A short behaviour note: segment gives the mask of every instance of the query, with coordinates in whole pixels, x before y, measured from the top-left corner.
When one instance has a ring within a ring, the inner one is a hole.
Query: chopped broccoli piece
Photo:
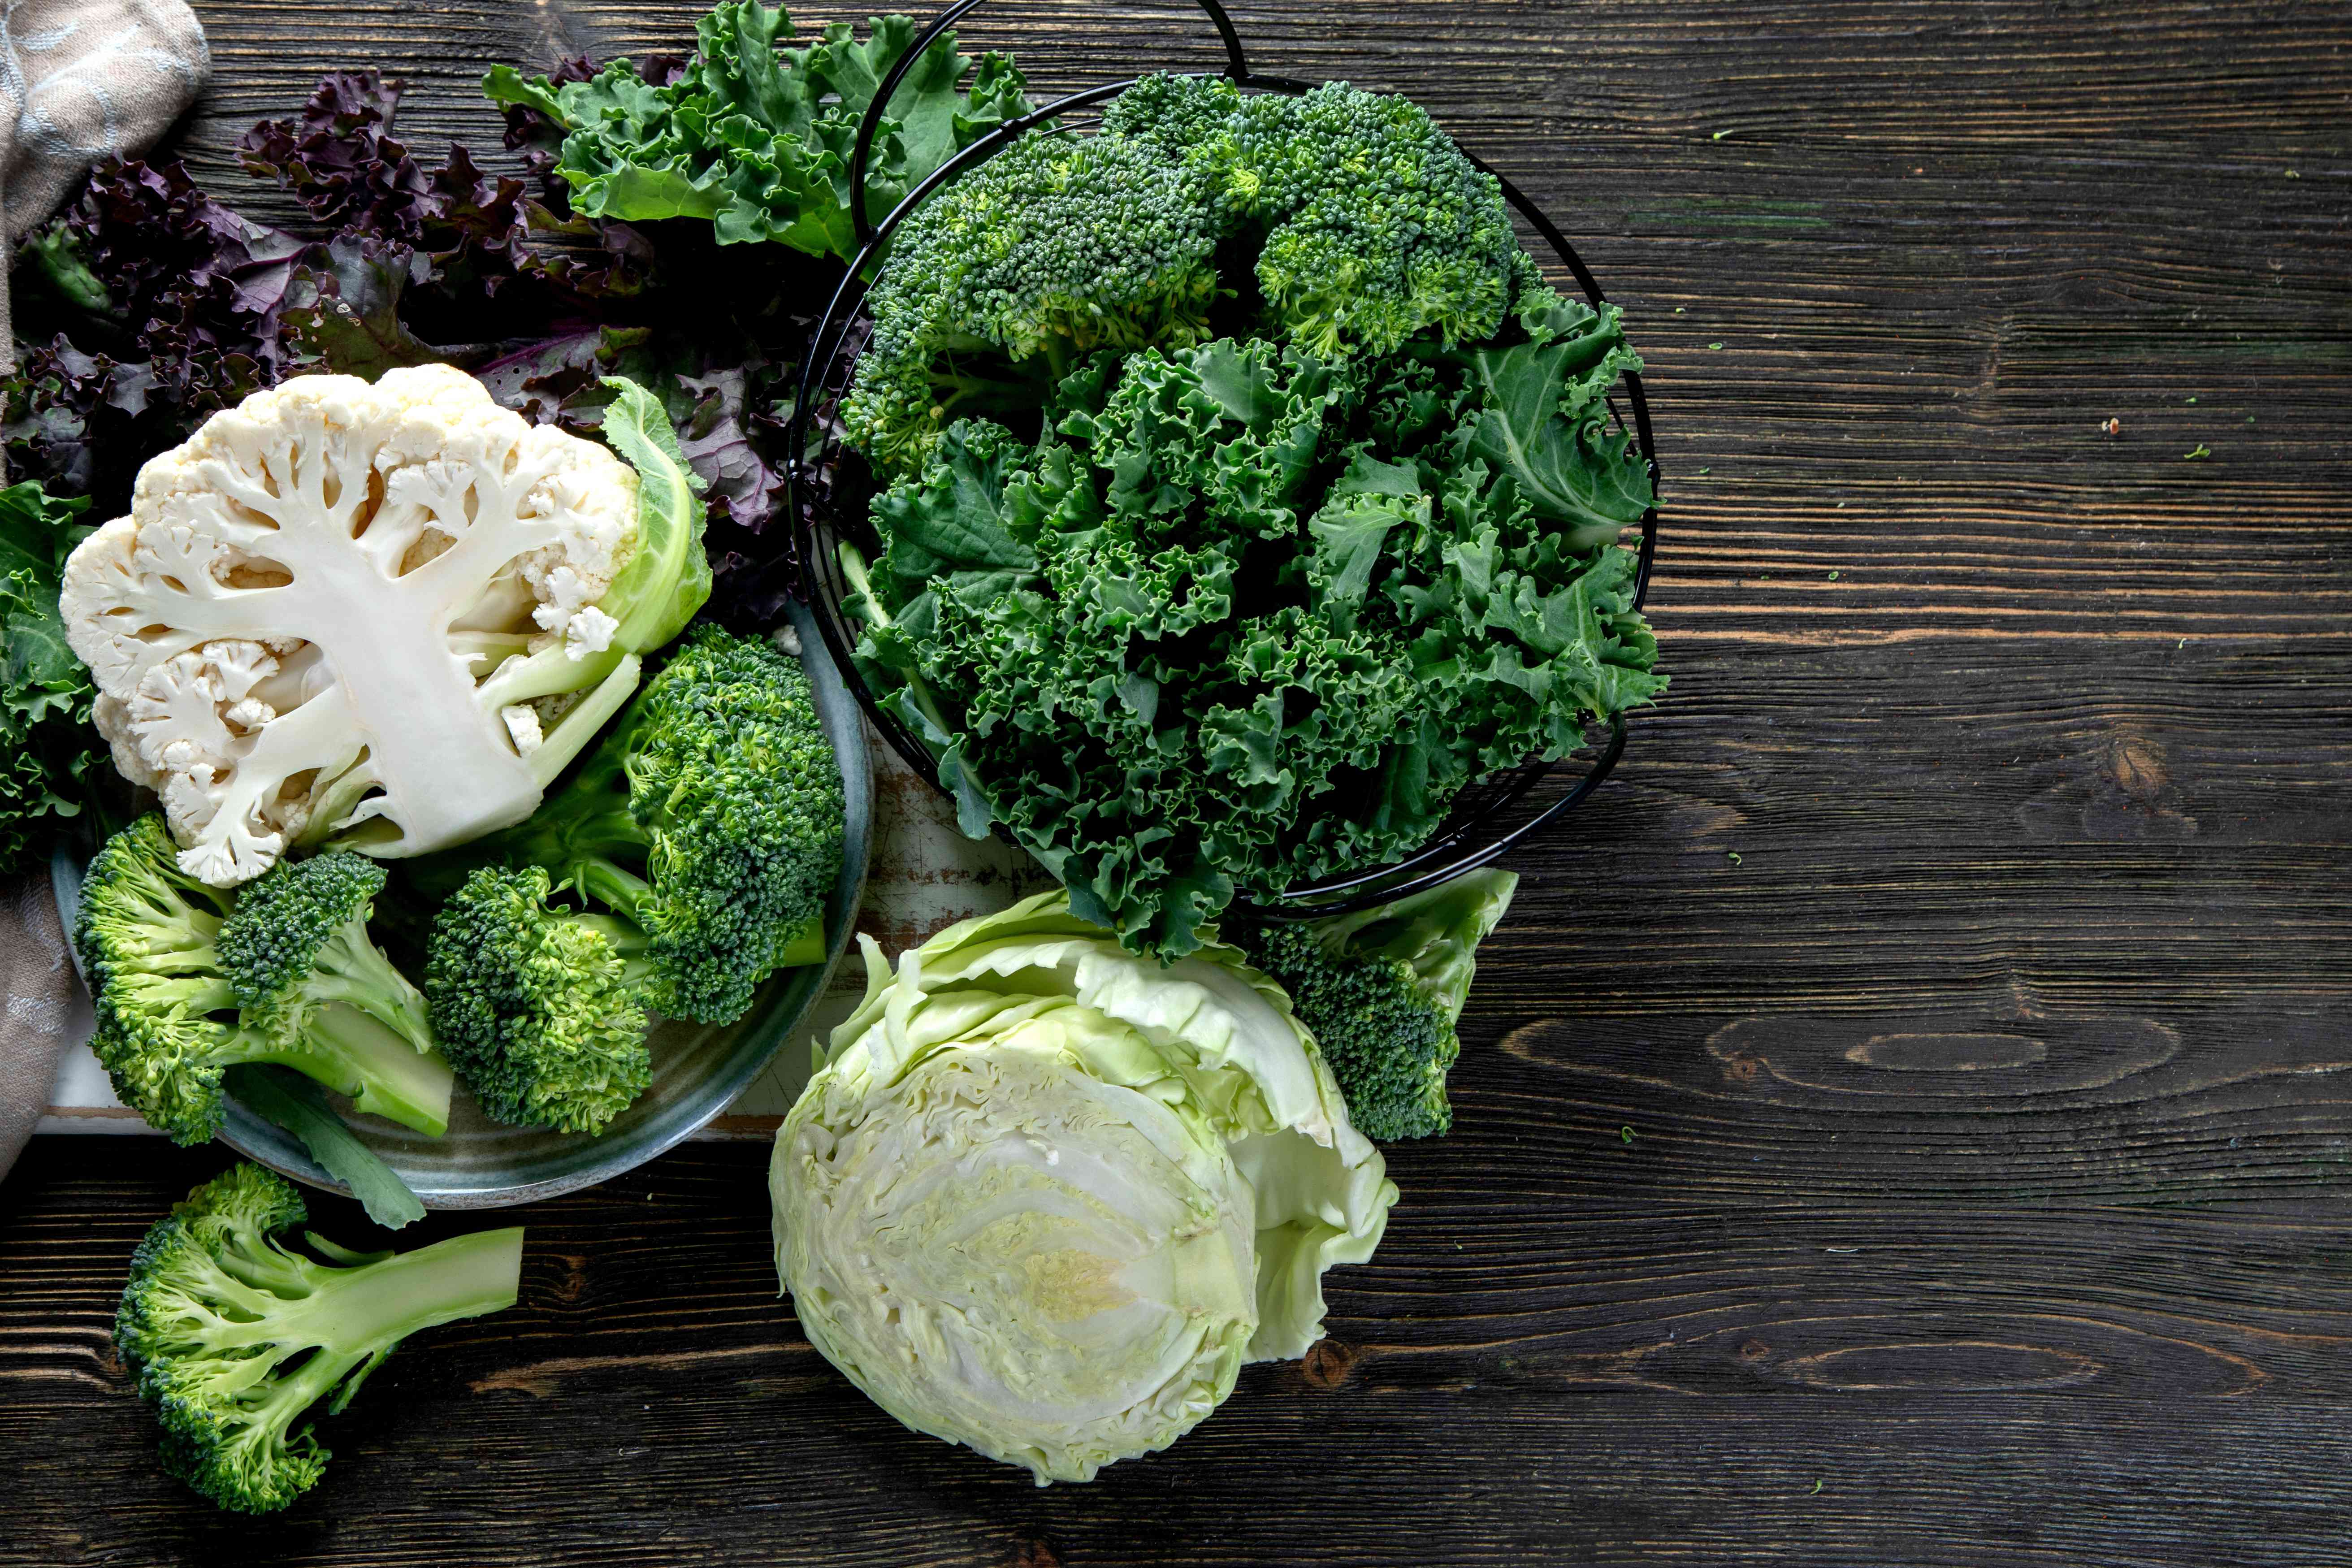
[[[369,936],[366,921],[389,873],[374,859],[347,851],[329,851],[298,861],[282,860],[244,889],[218,933],[217,948],[234,995],[248,1024],[284,1038],[298,1034],[314,1009],[337,1003],[361,1009],[425,1052],[434,1047],[424,997]]]
[[[1456,1025],[1475,973],[1475,947],[1506,913],[1517,884],[1517,873],[1485,868],[1375,910],[1296,924],[1274,924],[1236,932],[1237,946],[1290,994],[1296,1016],[1309,1028],[1339,1084],[1357,1129],[1377,1141],[1417,1138],[1447,1132],[1453,1121],[1445,1079],[1460,1050]]]
[[[652,1076],[645,1012],[634,994],[650,970],[644,934],[608,916],[557,910],[549,906],[550,877],[545,868],[478,868],[445,907],[433,931],[426,973],[435,1027],[454,1064],[486,1112],[504,1123],[598,1134],[645,1089]]]
[[[1499,189],[1410,100],[1332,83],[1299,98],[1244,94],[1222,78],[1148,77],[1112,102],[1095,138],[1034,133],[968,174],[911,216],[895,237],[893,256],[867,298],[877,326],[842,416],[854,440],[887,473],[915,473],[953,420],[980,416],[1024,426],[1084,353],[1183,348],[1217,335],[1258,331],[1326,359],[1391,353],[1420,335],[1448,346],[1491,337],[1538,271],[1519,245]]]
[[[347,1002],[320,999],[262,1017],[242,1010],[219,937],[236,905],[233,893],[207,886],[180,868],[177,847],[160,815],[150,813],[110,838],[93,859],[84,879],[75,940],[93,994],[97,1022],[92,1046],[123,1101],[184,1145],[203,1142],[216,1134],[225,1115],[220,1075],[238,1062],[286,1065],[352,1099],[356,1107],[436,1137],[446,1131],[452,1077],[447,1062]]]
[[[115,1341],[162,1423],[165,1468],[220,1508],[254,1514],[282,1510],[317,1483],[331,1455],[297,1419],[323,1397],[330,1415],[340,1412],[369,1374],[409,1335],[430,1326],[504,1310],[517,1300],[523,1230],[511,1228],[461,1237],[404,1254],[356,1254],[309,1234],[320,1263],[274,1237],[307,1221],[304,1201],[286,1181],[257,1165],[243,1163],[197,1188],[149,1232],[134,1253],[117,1318]]]
[[[527,822],[416,866],[417,887],[446,897],[478,866],[545,867],[557,887],[633,929],[646,965],[636,991],[644,1005],[667,1016],[708,1023],[730,1023],[750,1009],[759,987],[778,966],[821,959],[823,909],[843,856],[845,797],[837,762],[823,729],[806,672],[764,639],[738,637],[706,624],[689,636],[576,772]],[[438,995],[428,974],[427,993],[437,1012],[455,1005]]]

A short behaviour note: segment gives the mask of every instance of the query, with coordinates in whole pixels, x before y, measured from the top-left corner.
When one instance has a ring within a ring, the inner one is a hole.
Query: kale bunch
[[[1608,419],[1607,394],[1639,363],[1613,307],[1593,308],[1544,288],[1513,235],[1497,190],[1410,103],[1336,86],[1294,99],[1242,96],[1227,82],[1160,78],[1116,100],[1096,138],[1032,137],[981,166],[913,216],[872,294],[876,329],[843,418],[887,483],[872,506],[880,554],[844,558],[866,627],[858,655],[896,713],[933,750],[966,833],[1003,829],[1066,884],[1075,911],[1114,929],[1132,950],[1181,955],[1231,901],[1410,853],[1440,826],[1464,786],[1495,771],[1580,748],[1589,724],[1652,700],[1664,686],[1650,630],[1631,605],[1637,558],[1616,542],[1654,500],[1645,465]]]
[[[1414,851],[1482,774],[1580,749],[1588,725],[1657,696],[1656,643],[1632,603],[1635,556],[1615,541],[1652,503],[1649,473],[1605,405],[1622,373],[1640,368],[1612,307],[1592,308],[1543,288],[1495,188],[1412,103],[1334,86],[1295,99],[1249,96],[1207,78],[1153,78],[1112,102],[1098,137],[1029,136],[912,216],[872,293],[876,331],[841,416],[887,484],[872,505],[879,556],[844,555],[866,628],[857,654],[898,715],[933,750],[966,833],[1001,827],[1070,888],[1070,906],[1140,952],[1183,955],[1228,903]]]

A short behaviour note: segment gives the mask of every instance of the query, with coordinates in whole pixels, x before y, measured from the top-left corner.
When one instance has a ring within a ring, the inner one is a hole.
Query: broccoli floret
[[[1223,332],[1272,336],[1323,359],[1389,354],[1418,336],[1446,346],[1491,337],[1538,271],[1518,242],[1496,179],[1478,171],[1421,109],[1407,100],[1334,83],[1297,98],[1245,95],[1222,78],[1147,77],[1111,103],[1095,138],[1034,133],[965,175],[908,219],[868,299],[876,326],[843,416],[851,437],[887,473],[915,473],[956,418],[993,417],[1034,436],[1034,415],[1081,354],[1097,350],[1181,349]]]
[[[1416,336],[1430,332],[1447,346],[1486,339],[1499,331],[1522,288],[1539,281],[1538,270],[1520,245],[1496,178],[1476,169],[1419,105],[1334,82],[1296,99],[1245,99],[1225,199],[1269,226],[1254,270],[1271,318],[1292,343],[1325,357],[1391,353]]]
[[[1445,1076],[1460,1053],[1456,1024],[1475,972],[1475,947],[1506,913],[1517,880],[1515,873],[1485,868],[1368,912],[1236,931],[1236,942],[1257,967],[1283,985],[1337,1078],[1357,1129],[1377,1141],[1417,1138],[1447,1132],[1453,1121]]]
[[[451,891],[476,866],[544,867],[556,887],[632,929],[630,953],[641,935],[644,977],[634,987],[645,1006],[673,1017],[724,1025],[749,1011],[759,987],[776,968],[821,962],[824,952],[822,912],[843,856],[845,799],[839,769],[804,671],[771,644],[704,625],[688,638],[572,777],[527,822],[417,866],[420,889]],[[443,1007],[428,974],[427,995]]]
[[[92,1045],[123,1101],[184,1145],[203,1142],[216,1134],[225,1115],[220,1075],[240,1062],[286,1065],[352,1099],[355,1107],[436,1137],[446,1131],[452,1075],[446,1060],[345,1001],[271,992],[259,1013],[243,1009],[221,939],[236,906],[234,894],[207,886],[184,870],[163,817],[150,813],[110,838],[93,859],[85,877],[75,939],[94,998],[97,1025]],[[297,940],[268,916],[255,924],[248,978],[284,972]]]
[[[842,414],[847,428],[876,462],[897,472],[916,469],[947,425],[961,417],[1016,418],[1045,405],[1059,379],[1089,351],[1188,344],[1204,339],[1219,285],[1213,258],[1220,235],[1199,177],[1150,144],[1110,137],[1030,136],[1014,144],[928,203],[898,231],[891,260],[869,297],[876,329]]]
[[[377,1019],[423,1052],[434,1048],[424,997],[373,941],[366,926],[388,874],[382,863],[349,851],[328,851],[299,861],[282,861],[243,889],[217,936],[222,963],[247,1023],[285,1038],[297,1035],[316,1009],[335,1003],[355,1007]]]
[[[434,1025],[447,1054],[486,1112],[501,1122],[598,1134],[646,1089],[652,1076],[646,1013],[634,994],[650,971],[643,933],[611,917],[551,909],[548,870],[535,867],[478,868],[444,908],[433,931],[426,973]]]
[[[116,1323],[116,1342],[163,1426],[162,1453],[167,1469],[221,1508],[254,1514],[282,1510],[318,1481],[331,1455],[297,1419],[323,1397],[330,1415],[340,1412],[369,1374],[408,1336],[429,1326],[505,1310],[517,1300],[523,1230],[515,1228],[468,1235],[404,1254],[357,1254],[309,1233],[307,1240],[327,1263],[294,1251],[274,1235],[306,1223],[306,1205],[288,1182],[257,1165],[243,1163],[196,1189],[148,1233],[133,1255]]]

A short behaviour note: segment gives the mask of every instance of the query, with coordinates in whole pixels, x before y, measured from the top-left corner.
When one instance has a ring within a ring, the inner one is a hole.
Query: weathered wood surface
[[[219,1157],[113,1140],[42,1140],[0,1193],[0,1563],[1222,1563],[2331,1564],[2352,1563],[2352,20],[2324,5],[1675,0],[1672,5],[1326,1],[1241,9],[1265,67],[1411,90],[1559,216],[1628,314],[1652,369],[1668,526],[1653,605],[1676,682],[1607,790],[1519,864],[1527,879],[1466,1016],[1455,1136],[1391,1153],[1404,1201],[1376,1262],[1334,1277],[1333,1340],[1301,1364],[1253,1369],[1228,1407],[1171,1453],[1051,1491],[896,1427],[823,1365],[773,1293],[759,1149],[701,1148],[520,1217],[533,1231],[519,1310],[428,1335],[333,1425],[331,1481],[286,1518],[215,1519],[156,1473],[150,1427],[106,1342],[112,1300],[135,1237]],[[496,139],[468,84],[487,60],[676,46],[687,5],[202,4],[221,74],[185,144],[216,188],[240,184],[226,148],[324,68],[373,61],[409,79],[412,135]],[[1211,64],[1204,29],[1172,5],[1093,19],[1077,6],[1008,3],[972,30],[1070,85],[1139,63]]]

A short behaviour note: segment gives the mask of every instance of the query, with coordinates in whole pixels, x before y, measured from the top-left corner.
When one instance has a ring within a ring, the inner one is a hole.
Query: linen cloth
[[[198,97],[210,70],[202,27],[184,0],[0,0],[0,237],[9,247],[48,218],[89,164],[112,153],[131,157],[145,150]],[[45,868],[0,896],[0,1176],[5,1176],[45,1108],[66,1046],[74,976]],[[15,365],[14,336],[8,326],[7,267],[0,264],[0,364]]]

